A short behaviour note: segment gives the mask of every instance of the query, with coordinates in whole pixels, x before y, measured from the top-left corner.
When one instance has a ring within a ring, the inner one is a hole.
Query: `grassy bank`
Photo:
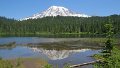
[[[104,35],[96,34],[87,32],[83,32],[75,33],[77,32],[67,33],[69,32],[63,33],[58,33],[44,32],[37,32],[33,33],[29,32],[24,32],[26,33],[0,33],[0,37],[17,37],[15,36],[20,37],[51,37],[56,38],[54,37],[65,38],[69,38],[73,37],[71,38],[85,37],[104,37]]]
[[[37,58],[17,58],[19,59],[14,59],[4,60],[0,60],[0,68],[44,68],[44,66],[48,64],[47,61]]]

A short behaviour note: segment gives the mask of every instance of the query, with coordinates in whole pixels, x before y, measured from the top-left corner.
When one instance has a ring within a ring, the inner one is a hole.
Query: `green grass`
[[[89,42],[101,43],[105,43],[107,39],[105,38],[82,38],[79,40]],[[113,38],[112,41],[117,44],[118,43],[120,42],[120,39],[118,38]]]

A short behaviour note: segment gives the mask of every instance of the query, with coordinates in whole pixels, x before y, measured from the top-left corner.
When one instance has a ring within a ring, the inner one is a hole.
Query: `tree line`
[[[3,34],[17,34],[15,33],[22,34],[30,34],[30,33],[34,34],[47,33],[56,34],[69,33],[67,34],[72,33],[86,33],[97,34],[101,34],[106,32],[106,29],[104,27],[105,24],[112,24],[115,28],[114,27],[113,31],[115,34],[119,34],[120,32],[120,15],[111,15],[109,16],[103,16],[105,17],[95,16],[86,18],[84,17],[65,17],[61,16],[53,17],[47,17],[35,19],[32,19],[20,21],[14,19],[10,19],[5,17],[0,17],[0,33]]]

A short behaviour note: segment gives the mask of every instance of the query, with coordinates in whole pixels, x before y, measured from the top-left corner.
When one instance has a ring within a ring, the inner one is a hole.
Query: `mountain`
[[[71,11],[68,9],[64,7],[58,6],[51,6],[51,7],[44,11],[40,13],[35,14],[32,16],[22,19],[22,20],[33,19],[41,18],[49,16],[54,16],[52,17],[57,16],[59,15],[60,16],[68,16],[81,17],[91,17],[85,14],[82,14],[76,13],[72,11]]]

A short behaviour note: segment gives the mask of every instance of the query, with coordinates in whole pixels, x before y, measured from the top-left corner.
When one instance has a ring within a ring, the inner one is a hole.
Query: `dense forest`
[[[74,33],[83,34],[102,34],[106,32],[106,29],[104,27],[105,24],[112,24],[114,26],[114,30],[112,31],[116,34],[119,34],[120,32],[120,15],[111,15],[109,16],[103,16],[105,17],[95,16],[86,18],[84,17],[64,17],[60,16],[54,17],[48,17],[36,19],[32,19],[19,21],[18,20],[10,19],[4,17],[0,17],[0,34],[43,34],[41,33],[46,34],[73,34],[71,33],[76,34]]]

